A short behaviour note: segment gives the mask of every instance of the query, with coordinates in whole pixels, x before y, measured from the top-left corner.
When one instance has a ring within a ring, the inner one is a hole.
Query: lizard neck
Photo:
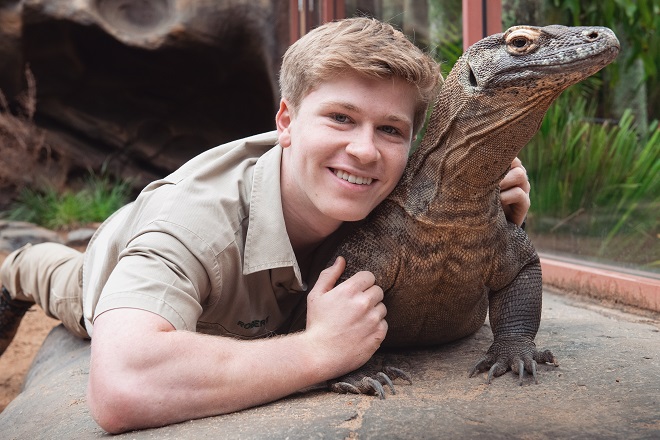
[[[448,204],[453,206],[457,203],[474,205],[476,209],[461,209],[462,214],[479,209],[492,214],[493,210],[492,201],[499,192],[499,183],[507,172],[513,160],[536,132],[550,104],[560,92],[540,93],[532,99],[519,99],[515,90],[496,96],[480,95],[462,87],[457,76],[449,76],[434,107],[423,141],[410,159],[400,183],[392,196],[412,215],[428,217],[429,222],[440,216],[445,218]]]
[[[458,203],[489,205],[497,204],[499,210],[498,186],[513,160],[537,131],[549,106],[562,91],[612,62],[618,53],[620,45],[613,32],[606,28],[549,26],[541,28],[530,26],[516,26],[501,34],[495,34],[472,45],[457,62],[446,80],[435,104],[425,136],[419,148],[411,157],[401,180],[389,200],[399,205],[411,216],[423,222],[441,223],[448,210]],[[459,214],[454,219],[460,221]]]
[[[494,96],[487,93],[482,93],[462,86],[459,81],[459,76],[448,78],[450,92],[441,96],[442,103],[437,115],[433,115],[446,133],[444,144],[436,154],[442,177],[441,185],[444,189],[463,193],[480,189],[489,191],[497,187],[508,170],[513,160],[536,133],[550,104],[560,92],[553,90],[539,93],[532,97],[520,93],[513,87]]]

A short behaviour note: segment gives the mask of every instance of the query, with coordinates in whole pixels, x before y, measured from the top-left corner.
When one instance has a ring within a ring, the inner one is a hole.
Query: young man
[[[169,176],[147,186],[136,201],[118,211],[100,227],[84,255],[56,243],[27,246],[9,255],[0,272],[5,295],[0,312],[0,352],[8,345],[24,308],[35,302],[80,337],[93,337],[88,395],[92,415],[102,428],[112,433],[167,424],[235,411],[275,400],[300,389],[347,373],[363,365],[377,350],[387,331],[383,293],[370,272],[361,272],[335,287],[346,263],[340,258],[324,270],[345,224],[362,219],[393,190],[403,171],[412,141],[423,122],[428,105],[436,96],[440,76],[437,64],[390,26],[373,19],[357,18],[322,25],[291,46],[284,57],[280,79],[282,99],[276,118],[277,131],[222,145],[197,156]],[[517,162],[503,183],[502,199],[510,220],[521,223],[529,206],[525,171]]]

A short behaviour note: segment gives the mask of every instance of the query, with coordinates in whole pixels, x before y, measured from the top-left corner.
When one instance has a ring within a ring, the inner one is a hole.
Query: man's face
[[[338,227],[341,222],[361,220],[391,192],[402,175],[410,149],[417,92],[413,86],[400,79],[374,79],[352,73],[332,78],[309,93],[295,110],[290,108],[286,100],[282,101],[276,120],[278,128],[280,145],[284,148],[282,166],[282,196],[285,210],[319,226]]]

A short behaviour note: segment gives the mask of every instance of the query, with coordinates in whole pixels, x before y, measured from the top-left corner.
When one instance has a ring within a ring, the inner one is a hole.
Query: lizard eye
[[[536,29],[529,27],[514,27],[505,33],[505,45],[507,52],[515,56],[529,54],[537,50],[539,33]]]
[[[514,38],[511,42],[511,44],[517,48],[523,48],[526,44],[527,46],[528,41],[526,38],[520,37],[516,37],[518,38]]]

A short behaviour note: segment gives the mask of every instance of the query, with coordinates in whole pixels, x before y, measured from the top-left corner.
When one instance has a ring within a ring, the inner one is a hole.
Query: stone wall
[[[71,158],[69,174],[86,173],[88,168],[108,167],[121,175],[131,177],[137,187],[168,173],[196,154],[221,143],[274,128],[274,117],[279,98],[277,78],[281,57],[288,44],[288,3],[277,0],[79,0],[0,0],[0,88],[10,101],[26,88],[25,69],[27,65],[36,78],[37,108],[34,121],[45,131],[46,142],[59,154]]]

